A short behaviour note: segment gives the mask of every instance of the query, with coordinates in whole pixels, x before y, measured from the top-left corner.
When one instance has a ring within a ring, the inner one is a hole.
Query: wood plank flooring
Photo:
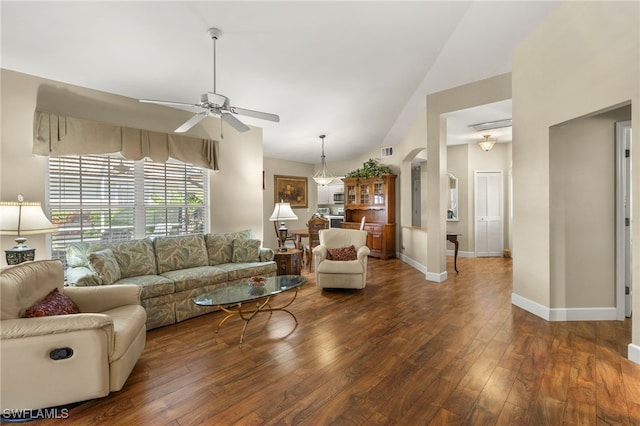
[[[71,408],[68,420],[40,420],[31,424],[94,425],[281,425],[460,425],[640,425],[640,366],[626,360],[631,322],[548,322],[511,305],[511,260],[499,258],[459,259],[459,275],[449,263],[449,280],[439,284],[425,281],[423,274],[396,259],[384,261],[369,259],[368,286],[362,291],[330,291],[317,288],[312,274],[290,309],[298,319],[298,326],[286,312],[260,316],[249,324],[243,347],[237,346],[242,323],[237,319],[228,320],[217,335],[213,333],[223,314],[218,312],[148,332],[146,349],[122,391]],[[287,301],[289,293],[277,297]]]

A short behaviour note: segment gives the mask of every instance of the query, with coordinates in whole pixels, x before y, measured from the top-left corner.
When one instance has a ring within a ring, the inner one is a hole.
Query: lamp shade
[[[274,221],[297,220],[298,218],[293,211],[289,203],[276,203],[272,214],[269,220]]]
[[[50,222],[45,215],[39,203],[35,202],[0,202],[0,235],[17,235],[17,236],[49,233],[56,230],[55,225]]]

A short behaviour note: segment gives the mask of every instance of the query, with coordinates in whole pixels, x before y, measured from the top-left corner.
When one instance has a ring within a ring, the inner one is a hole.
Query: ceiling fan
[[[216,41],[222,35],[222,31],[216,28],[210,28],[207,33],[213,40],[213,92],[207,92],[202,94],[199,103],[193,104],[180,102],[140,99],[139,102],[150,103],[172,106],[193,108],[203,110],[196,114],[176,129],[175,132],[180,133],[186,132],[205,118],[211,116],[220,118],[225,122],[240,132],[245,132],[251,129],[234,116],[236,114],[276,122],[280,122],[279,115],[231,106],[227,97],[216,92]]]

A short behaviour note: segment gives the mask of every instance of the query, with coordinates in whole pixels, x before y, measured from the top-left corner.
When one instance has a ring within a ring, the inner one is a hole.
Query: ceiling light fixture
[[[512,127],[512,120],[510,117],[509,119],[497,120],[498,121],[485,122],[474,124],[467,126],[478,132],[495,129],[499,128]]]
[[[489,139],[491,135],[486,134],[488,135],[483,135],[484,139],[479,141],[478,143],[481,149],[486,152],[491,150],[496,142],[496,140],[494,139]]]
[[[330,184],[334,180],[334,176],[329,171],[327,168],[326,163],[324,151],[324,139],[327,135],[319,135],[322,142],[322,146],[321,165],[319,170],[314,174],[313,179],[318,185],[324,186]]]

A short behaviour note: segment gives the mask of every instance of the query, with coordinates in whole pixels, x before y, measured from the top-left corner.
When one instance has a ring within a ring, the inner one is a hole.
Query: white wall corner
[[[436,282],[442,282],[447,280],[448,275],[446,271],[439,273],[428,272],[428,270],[425,274],[425,278],[427,281]]]
[[[532,301],[517,294],[512,293],[512,304],[533,314],[545,320],[549,320],[550,313],[548,308],[536,302]]]
[[[628,345],[628,359],[633,362],[637,364],[640,364],[640,346],[636,345],[635,345],[631,343],[631,344]]]
[[[427,273],[427,267],[408,256],[405,255],[401,253],[398,253],[397,256],[399,259],[416,269],[421,272],[425,274]]]

